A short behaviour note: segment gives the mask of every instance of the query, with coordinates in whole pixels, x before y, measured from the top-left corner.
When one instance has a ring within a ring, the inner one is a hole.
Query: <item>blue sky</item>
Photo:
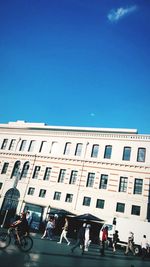
[[[6,123],[10,121],[23,120],[30,122],[44,122],[49,125],[92,127],[125,128],[137,128],[139,133],[150,134],[150,124],[149,120],[150,108],[150,92],[149,88],[150,82],[150,1],[146,0],[24,0],[1,0],[0,9],[0,96],[1,103],[0,108],[0,123]]]

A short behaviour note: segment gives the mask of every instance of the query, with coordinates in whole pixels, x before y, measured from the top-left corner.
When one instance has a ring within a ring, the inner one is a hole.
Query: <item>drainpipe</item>
[[[75,203],[74,210],[76,210],[77,206],[78,199],[79,195],[80,188],[82,176],[83,175],[83,171],[84,167],[86,154],[88,145],[89,145],[89,142],[87,142],[86,145],[83,158],[82,163],[81,174],[80,175],[77,191]]]

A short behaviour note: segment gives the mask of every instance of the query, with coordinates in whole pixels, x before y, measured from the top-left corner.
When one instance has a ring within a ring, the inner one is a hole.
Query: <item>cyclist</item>
[[[29,229],[28,222],[26,218],[26,213],[24,212],[22,212],[20,216],[20,219],[11,224],[11,227],[14,228],[15,228],[16,232],[16,241],[18,241],[20,245],[20,237],[20,236],[24,235],[28,235],[29,233]]]

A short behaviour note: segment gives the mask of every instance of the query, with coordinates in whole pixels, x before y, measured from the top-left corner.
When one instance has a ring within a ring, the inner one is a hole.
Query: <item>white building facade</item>
[[[138,134],[136,129],[88,128],[78,127],[48,126],[42,123],[27,123],[23,121],[19,121],[6,124],[0,124],[0,201],[1,215],[6,216],[6,212],[14,212],[18,213],[26,208],[33,212],[37,212],[38,216],[43,219],[51,208],[64,209],[77,215],[85,213],[90,213],[104,220],[115,217],[135,218],[144,221],[150,220],[150,209],[149,205],[150,197],[150,135]]]

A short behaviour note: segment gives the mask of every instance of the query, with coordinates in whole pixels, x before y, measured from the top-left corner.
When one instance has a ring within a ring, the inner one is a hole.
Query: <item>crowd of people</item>
[[[72,244],[71,251],[73,253],[75,249],[80,248],[81,250],[82,255],[87,251],[89,250],[89,247],[92,241],[91,232],[91,225],[88,223],[83,223],[83,224],[79,229],[77,233],[77,237],[76,242]],[[106,227],[101,230],[103,231],[100,231],[99,240],[100,255],[105,257],[105,250],[107,246],[108,248],[108,228],[106,225]],[[47,223],[45,229],[43,236],[40,238],[46,238],[50,240],[52,240],[54,236],[49,233],[53,233],[56,225],[55,218],[49,218]],[[64,220],[64,225],[63,225],[59,240],[57,243],[59,244],[63,243],[63,238],[67,244],[68,245],[70,245],[71,243],[67,236],[68,234],[69,225],[68,220],[66,217]],[[130,232],[128,238],[128,240],[124,254],[126,255],[130,252],[134,255],[135,255],[134,244],[134,233]],[[146,259],[145,258],[149,249],[148,240],[147,242],[146,235],[143,235],[143,239],[141,241],[141,251],[142,259]],[[117,245],[119,241],[119,234],[118,230],[115,230],[112,239],[111,246],[113,254],[116,253]],[[49,227],[50,223],[51,225],[49,229]]]
[[[76,248],[80,247],[83,256],[84,252],[89,250],[89,247],[92,241],[91,234],[91,225],[88,223],[83,223],[83,224],[79,229],[77,233],[77,238],[76,242],[72,244],[71,251],[73,253]],[[28,234],[29,232],[32,220],[32,216],[29,211],[26,211],[21,213],[20,218],[11,224],[11,227],[14,227],[16,230],[16,239],[19,243],[20,238],[20,234]],[[54,238],[54,232],[56,225],[56,219],[53,215],[53,217],[49,216],[47,221],[46,224],[43,235],[42,234],[41,239],[46,239],[53,240]],[[100,231],[99,240],[100,250],[100,254],[101,256],[105,256],[105,250],[108,244],[108,227],[106,226]],[[70,240],[68,238],[69,223],[67,217],[65,217],[64,222],[60,236],[59,241],[56,243],[60,244],[62,243],[64,239],[68,246],[69,245],[71,244]],[[129,251],[135,255],[134,242],[134,233],[130,232],[128,237],[128,241],[126,246],[125,255],[128,255]],[[141,251],[142,259],[146,259],[145,258],[150,249],[146,235],[143,235],[143,239],[141,241]],[[112,252],[115,253],[116,251],[117,245],[119,241],[119,233],[116,229],[113,235],[111,246],[112,248]]]

